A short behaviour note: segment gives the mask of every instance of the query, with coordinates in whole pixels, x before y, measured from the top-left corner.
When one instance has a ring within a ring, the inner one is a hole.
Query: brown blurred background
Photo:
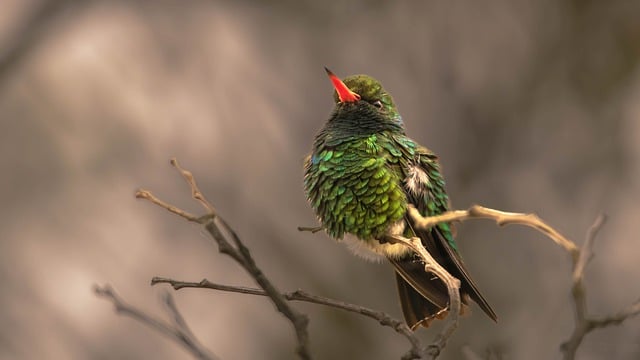
[[[310,292],[364,305],[401,316],[390,266],[360,261],[322,234],[297,233],[296,226],[316,224],[302,190],[302,160],[332,107],[331,86],[322,67],[326,65],[341,76],[363,72],[379,78],[396,99],[411,136],[440,154],[454,207],[463,208],[475,203],[505,210],[535,212],[579,244],[595,216],[604,210],[611,218],[596,242],[596,256],[586,274],[591,311],[600,315],[620,308],[640,297],[638,249],[640,182],[640,1],[456,1],[394,2],[376,1],[69,1],[4,0],[0,17],[0,200],[0,359],[189,359],[183,349],[134,321],[114,314],[111,304],[92,295],[92,284],[111,283],[127,301],[161,315],[160,289],[148,286],[153,275],[252,286],[252,282],[238,266],[221,254],[199,228],[133,197],[134,190],[142,186],[190,211],[199,212],[181,178],[167,165],[173,155],[195,174],[204,191],[250,247],[262,268],[282,290],[304,289]],[[481,355],[494,350],[509,359],[558,359],[558,345],[569,337],[573,320],[569,292],[569,258],[559,247],[528,228],[497,228],[493,223],[480,221],[460,225],[458,240],[467,265],[501,319],[496,326],[476,308],[451,340],[442,359],[459,359],[466,344]],[[175,297],[200,341],[224,359],[293,359],[294,337],[289,324],[262,298],[201,290],[182,290]],[[314,305],[294,305],[311,316],[311,346],[318,359],[396,359],[409,348],[404,338],[366,318]],[[632,319],[620,326],[591,333],[579,351],[579,359],[640,359],[640,319]],[[438,327],[420,333],[428,341]]]

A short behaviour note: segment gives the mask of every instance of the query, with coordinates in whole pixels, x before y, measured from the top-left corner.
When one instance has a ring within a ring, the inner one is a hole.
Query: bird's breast
[[[392,226],[402,220],[405,213],[407,200],[401,184],[400,174],[389,155],[379,151],[373,151],[365,146],[364,151],[360,149],[324,149],[313,154],[307,161],[305,175],[305,188],[312,206],[329,235],[340,240],[346,234],[352,234],[361,240],[376,241],[389,231]]]

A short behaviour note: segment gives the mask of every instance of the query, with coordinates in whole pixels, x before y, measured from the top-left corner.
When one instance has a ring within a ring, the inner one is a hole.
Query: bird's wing
[[[449,204],[437,157],[426,148],[418,147],[413,161],[408,163],[405,175],[404,186],[408,201],[424,216],[431,216],[440,214],[448,210]],[[494,311],[484,298],[471,278],[458,251],[453,236],[453,231],[450,223],[441,223],[429,229],[417,229],[414,220],[407,216],[408,232],[405,236],[418,236],[429,253],[452,275],[460,280],[462,293],[468,294],[482,309],[489,317],[496,321],[497,317]],[[415,259],[391,259],[399,274],[418,292],[440,308],[444,308],[448,303],[448,291],[442,282],[434,279],[432,275],[415,268]]]

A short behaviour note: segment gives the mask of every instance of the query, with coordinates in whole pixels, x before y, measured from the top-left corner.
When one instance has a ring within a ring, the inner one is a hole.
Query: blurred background
[[[611,216],[596,242],[596,255],[587,272],[588,305],[594,314],[606,314],[630,304],[640,296],[638,249],[640,182],[640,2],[625,1],[431,1],[417,2],[355,1],[87,1],[3,0],[0,16],[0,194],[0,359],[189,359],[185,350],[131,319],[116,315],[110,303],[93,295],[92,285],[109,283],[130,303],[162,317],[161,292],[167,288],[148,286],[151,276],[252,286],[253,282],[235,263],[221,254],[200,228],[132,196],[137,188],[146,187],[162,198],[192,212],[201,212],[179,175],[167,163],[174,155],[195,175],[205,193],[251,249],[259,265],[283,292],[298,289],[367,306],[401,317],[391,266],[361,261],[323,234],[298,233],[296,226],[317,224],[302,190],[302,161],[332,107],[332,87],[323,70],[326,65],[340,76],[363,72],[377,77],[394,96],[411,136],[440,155],[453,205],[463,209],[474,203],[510,211],[534,212],[581,245],[588,227],[601,211]],[[464,345],[486,358],[493,352],[510,359],[559,359],[559,344],[568,338],[573,328],[569,257],[550,241],[528,228],[499,228],[487,220],[459,225],[458,242],[471,273],[501,319],[494,325],[476,306],[449,343],[442,359],[461,359]],[[294,359],[294,342],[291,326],[265,298],[202,290],[183,290],[175,294],[178,305],[202,343],[223,359]],[[311,348],[317,359],[394,359],[409,349],[405,339],[369,319],[320,306],[296,303],[296,307],[310,316]],[[640,319],[633,320],[588,335],[578,353],[580,359],[640,359]],[[439,326],[419,332],[429,342]]]

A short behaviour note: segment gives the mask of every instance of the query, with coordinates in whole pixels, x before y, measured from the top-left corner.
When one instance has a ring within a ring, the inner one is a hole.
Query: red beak
[[[325,69],[338,95],[340,102],[355,102],[360,100],[360,95],[352,91],[334,74],[330,70],[325,67]]]

